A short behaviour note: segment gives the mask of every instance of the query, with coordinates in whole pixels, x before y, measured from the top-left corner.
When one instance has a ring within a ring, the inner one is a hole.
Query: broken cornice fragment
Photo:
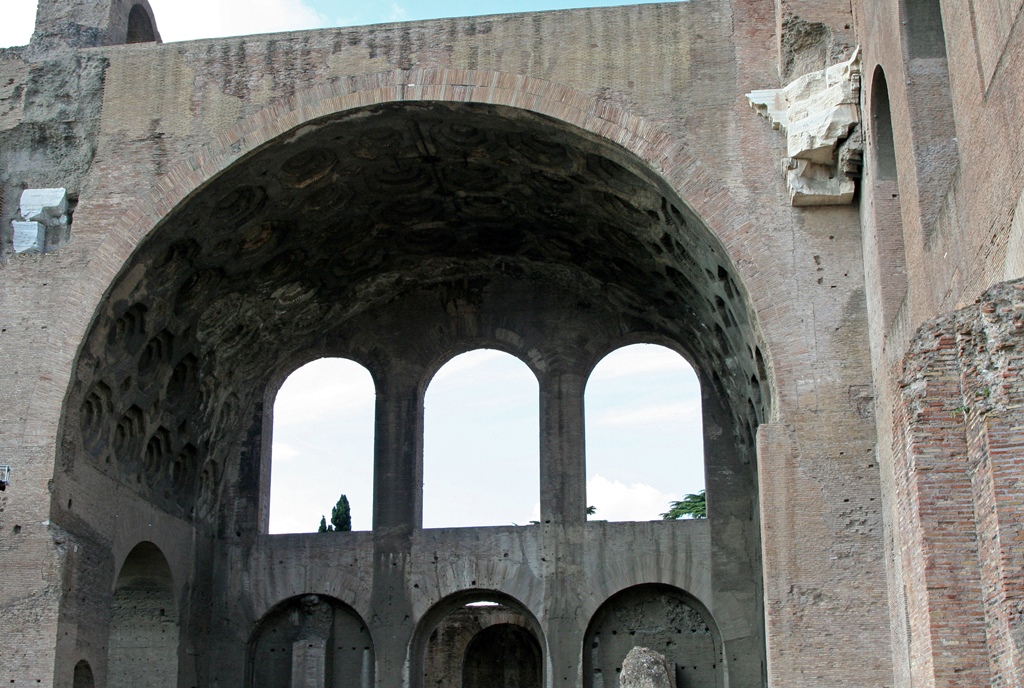
[[[782,130],[787,135],[787,155],[783,162],[792,205],[830,205],[851,203],[855,178],[860,166],[848,164],[859,161],[862,147],[858,137],[852,136],[860,121],[860,55],[858,47],[849,60],[799,77],[783,88],[759,90],[746,94],[751,106],[771,121],[774,129]],[[845,143],[842,165],[837,158],[837,148]]]

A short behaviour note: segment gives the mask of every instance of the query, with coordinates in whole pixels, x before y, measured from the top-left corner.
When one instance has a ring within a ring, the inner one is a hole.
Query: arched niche
[[[147,8],[140,4],[134,4],[128,14],[128,21],[127,32],[125,42],[130,44],[135,43],[152,42],[157,40],[157,36],[153,20]]]
[[[424,397],[423,502],[423,526],[429,528],[524,524],[539,519],[538,392],[536,377],[527,365],[513,355],[494,349],[476,349],[456,355],[445,362],[431,378]]]
[[[171,570],[161,550],[152,542],[141,542],[129,553],[117,577],[111,605],[111,617],[108,644],[107,684],[111,688],[176,688],[178,671],[179,621]]]
[[[876,178],[880,180],[898,180],[897,161],[896,156],[888,85],[883,68],[879,64],[873,72],[871,90],[871,119],[872,133],[871,140],[874,164],[873,168]]]
[[[269,533],[315,532],[322,516],[330,523],[332,510],[342,494],[346,495],[351,511],[351,531],[370,530],[372,526],[375,401],[376,390],[372,375],[363,365],[350,359],[325,357],[308,362],[291,371],[277,389],[269,406],[272,410],[272,446],[264,448],[264,470],[269,470]]]
[[[615,688],[623,660],[633,647],[645,647],[660,653],[674,666],[677,685],[689,688],[721,688],[727,684],[722,642],[716,625],[707,608],[692,596],[675,587],[657,584],[647,584],[631,587],[617,593],[604,602],[593,615],[586,632],[583,651],[584,688]]]
[[[883,68],[879,64],[873,72],[870,88],[870,111],[869,156],[872,160],[869,178],[871,182],[867,197],[873,236],[874,252],[874,266],[869,266],[869,272],[877,275],[882,297],[880,305],[883,327],[888,328],[907,293],[907,261],[898,170],[888,85]]]
[[[104,475],[156,509],[213,531],[222,517],[225,533],[256,533],[267,484],[261,468],[267,381],[295,351],[330,349],[380,369],[410,365],[397,357],[434,357],[419,347],[426,333],[471,326],[476,299],[515,294],[518,310],[494,317],[496,332],[505,320],[526,316],[557,293],[576,317],[644,332],[685,345],[705,381],[705,395],[716,398],[730,419],[725,437],[752,453],[752,432],[767,413],[766,372],[750,309],[725,249],[670,187],[634,157],[605,140],[548,118],[502,106],[438,103],[392,103],[324,117],[244,157],[172,211],[141,245],[108,290],[78,356],[63,426],[62,451],[77,459],[57,462],[59,479],[79,469]],[[427,131],[439,156],[424,159],[414,140]],[[400,318],[390,314],[395,303],[410,304]],[[461,200],[448,212],[443,199],[453,194]],[[185,456],[180,472],[171,469],[172,457]],[[429,171],[433,164],[445,168],[441,181]]]
[[[73,672],[72,688],[95,688],[95,681],[91,666],[87,660],[80,660],[75,666]]]
[[[513,685],[529,688],[542,686],[545,672],[545,644],[540,626],[533,614],[514,598],[494,591],[470,590],[450,596],[432,607],[417,626],[411,650],[414,681],[413,688],[486,688],[490,686]]]
[[[246,685],[252,688],[276,688],[315,685],[325,688],[372,688],[374,684],[375,658],[372,636],[357,612],[338,600],[327,596],[310,594],[288,599],[275,606],[259,622],[249,642],[248,678]]]
[[[587,463],[587,504],[596,508],[592,518],[611,521],[654,520],[669,510],[670,502],[705,490],[701,386],[697,375],[688,361],[676,351],[660,344],[634,343],[619,347],[605,355],[589,373],[585,395]]]

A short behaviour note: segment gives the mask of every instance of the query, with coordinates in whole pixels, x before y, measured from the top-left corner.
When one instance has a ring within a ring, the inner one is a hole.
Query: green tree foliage
[[[336,504],[332,509],[332,515],[330,524],[326,523],[326,519],[323,515],[317,532],[352,531],[350,508],[349,502],[346,495],[342,494]]]
[[[661,514],[662,518],[666,520],[674,520],[682,518],[695,518],[702,519],[707,517],[706,497],[705,490],[701,490],[698,494],[686,494],[682,500],[671,502],[669,511]]]

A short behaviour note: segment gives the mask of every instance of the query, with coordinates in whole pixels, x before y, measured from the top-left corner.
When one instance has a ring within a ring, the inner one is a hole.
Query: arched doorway
[[[619,592],[604,603],[591,619],[584,644],[584,685],[588,688],[615,688],[623,660],[633,647],[644,647],[664,655],[674,669],[676,684],[682,688],[721,688],[727,684],[720,635],[707,609],[691,596],[681,590],[665,585],[641,585]]]
[[[541,649],[535,637],[521,626],[507,623],[491,626],[479,632],[472,640],[467,648],[463,664],[463,677],[462,688],[541,688],[542,672],[542,658]]]
[[[457,594],[439,603],[424,616],[413,646],[413,655],[417,660],[417,674],[422,672],[422,688],[540,688],[543,684],[545,654],[540,627],[533,615],[519,602],[504,594],[479,590]]]
[[[275,688],[313,685],[325,688],[372,688],[374,684],[374,653],[372,639],[365,624],[356,612],[336,599],[325,596],[310,594],[286,600],[267,613],[260,621],[249,643],[249,685],[253,688]]]
[[[108,646],[107,685],[111,688],[176,688],[178,669],[179,623],[170,568],[160,549],[151,542],[142,542],[129,553],[118,575],[112,602],[112,613]]]

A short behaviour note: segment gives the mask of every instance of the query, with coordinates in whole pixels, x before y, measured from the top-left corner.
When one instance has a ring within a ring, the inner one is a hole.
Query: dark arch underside
[[[242,489],[258,480],[247,432],[272,372],[344,338],[350,355],[373,371],[388,357],[378,315],[405,301],[411,314],[439,300],[470,307],[496,292],[526,308],[554,299],[582,317],[600,317],[615,332],[649,332],[686,349],[710,390],[733,409],[733,421],[750,445],[753,429],[764,415],[763,362],[741,290],[722,246],[674,193],[631,155],[607,141],[539,115],[501,106],[427,103],[376,106],[313,121],[255,151],[186,200],[144,241],[110,290],[81,351],[65,417],[65,446],[171,513],[204,519],[212,515],[225,465],[241,463]],[[515,313],[504,316],[515,330]]]

